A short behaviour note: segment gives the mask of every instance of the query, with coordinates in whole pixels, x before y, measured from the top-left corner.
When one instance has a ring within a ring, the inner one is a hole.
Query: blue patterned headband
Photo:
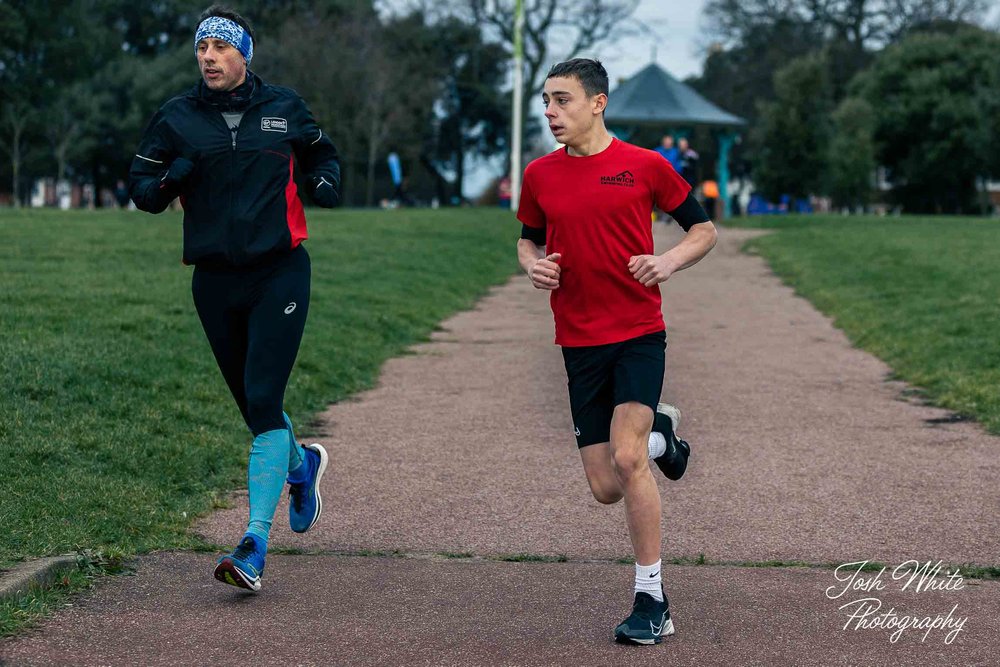
[[[253,53],[252,38],[244,28],[233,21],[223,17],[213,16],[205,19],[198,27],[195,38],[195,49],[197,54],[198,43],[207,38],[219,39],[230,44],[242,54],[248,67],[252,59]]]

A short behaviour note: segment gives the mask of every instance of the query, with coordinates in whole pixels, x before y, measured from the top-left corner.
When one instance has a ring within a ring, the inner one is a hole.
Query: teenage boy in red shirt
[[[617,642],[655,645],[674,631],[661,581],[661,500],[648,463],[652,459],[669,479],[679,479],[685,470],[691,447],[675,435],[680,415],[675,407],[658,403],[662,388],[666,340],[658,284],[702,259],[716,243],[715,227],[691,193],[691,188],[659,154],[610,137],[602,115],[608,103],[608,75],[599,61],[576,58],[552,67],[542,92],[550,131],[566,147],[531,162],[525,170],[517,218],[524,224],[518,246],[519,263],[537,289],[550,290],[555,323],[555,342],[562,347],[568,377],[572,416],[585,473],[595,499],[608,505],[625,499],[628,528],[636,558],[635,593],[632,614],[614,630]],[[663,255],[654,255],[650,216],[654,205],[669,213],[688,232],[682,241]]]

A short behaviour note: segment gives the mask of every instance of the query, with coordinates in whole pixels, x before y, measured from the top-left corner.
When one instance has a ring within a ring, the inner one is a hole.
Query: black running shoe
[[[679,480],[685,473],[690,453],[690,445],[676,436],[676,430],[679,426],[681,415],[680,410],[671,404],[659,403],[654,416],[654,422],[652,430],[662,433],[666,440],[666,449],[663,455],[653,459],[655,463],[667,478],[673,480]]]
[[[615,630],[615,641],[619,643],[646,645],[658,644],[662,641],[662,637],[674,634],[675,630],[669,612],[669,605],[665,592],[663,602],[658,601],[649,594],[642,592],[636,592],[632,613]]]

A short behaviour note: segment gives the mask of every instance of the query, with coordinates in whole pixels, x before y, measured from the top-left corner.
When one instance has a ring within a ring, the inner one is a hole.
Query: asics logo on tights
[[[288,315],[295,311],[297,305],[296,302],[290,302],[288,306],[286,306],[284,310],[284,314]]]

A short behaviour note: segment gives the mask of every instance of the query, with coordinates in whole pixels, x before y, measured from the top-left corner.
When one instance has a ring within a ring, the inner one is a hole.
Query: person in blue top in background
[[[681,171],[681,167],[680,152],[674,144],[674,139],[672,135],[664,135],[661,141],[661,145],[655,149],[657,153],[663,156],[674,168],[679,174]]]

